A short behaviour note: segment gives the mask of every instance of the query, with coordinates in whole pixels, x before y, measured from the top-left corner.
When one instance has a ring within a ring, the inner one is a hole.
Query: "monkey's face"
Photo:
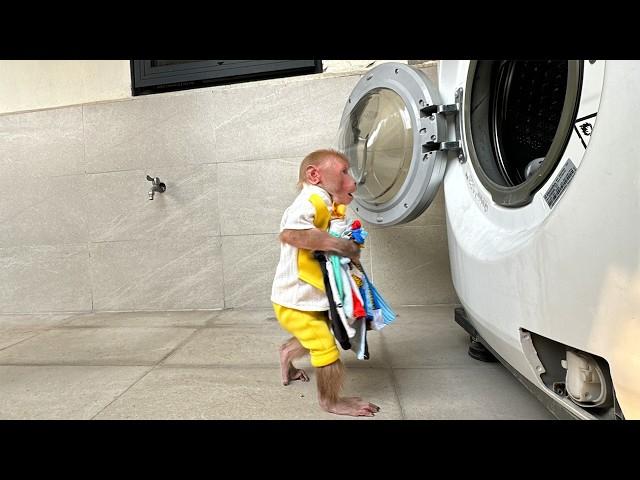
[[[321,168],[321,184],[331,195],[335,203],[349,205],[353,199],[352,195],[356,190],[356,182],[349,173],[349,164],[340,158],[333,157],[331,160],[324,163]]]

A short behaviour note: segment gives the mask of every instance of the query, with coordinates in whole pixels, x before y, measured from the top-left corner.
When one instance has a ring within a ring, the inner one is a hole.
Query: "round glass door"
[[[351,170],[359,186],[355,197],[376,205],[380,205],[393,199],[406,179],[411,162],[413,150],[413,139],[411,122],[408,110],[401,97],[391,89],[381,88],[371,91],[363,97],[349,115],[348,123],[350,127],[341,131],[341,139],[342,151],[352,159]]]
[[[339,149],[349,157],[351,173],[358,185],[354,198],[354,208],[364,221],[380,225],[391,225],[408,222],[421,214],[432,201],[441,183],[446,163],[446,153],[438,151],[427,151],[424,145],[428,142],[437,142],[444,138],[445,123],[437,114],[429,115],[423,112],[426,107],[437,104],[437,92],[423,72],[406,64],[386,63],[373,69],[361,79],[354,89],[345,107],[339,129]]]

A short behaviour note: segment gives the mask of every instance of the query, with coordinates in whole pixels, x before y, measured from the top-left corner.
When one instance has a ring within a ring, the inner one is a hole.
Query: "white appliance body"
[[[617,399],[626,419],[640,419],[640,214],[640,143],[636,142],[640,133],[640,61],[598,61],[593,66],[585,62],[585,70],[591,66],[595,69],[590,76],[586,73],[578,117],[597,109],[597,119],[586,148],[577,134],[573,134],[555,171],[527,206],[510,208],[497,205],[479,180],[471,161],[462,162],[450,154],[444,179],[447,228],[452,277],[456,292],[471,322],[483,339],[517,372],[579,418],[591,418],[588,413],[546,387],[527,356],[521,331],[528,331],[603,358],[608,362]],[[456,89],[468,87],[468,61],[441,61],[439,71],[439,92],[443,103],[453,103]],[[577,167],[574,176],[557,202],[550,209],[543,197],[569,157]],[[463,128],[463,150],[467,147],[468,128]]]
[[[437,88],[420,71],[401,64],[382,64],[363,77],[347,100],[340,127],[340,146],[350,158],[352,170],[359,183],[354,209],[365,221],[385,226],[412,221],[429,205],[443,181],[448,239],[453,285],[466,314],[465,328],[474,332],[540,398],[577,418],[609,418],[595,413],[599,406],[627,419],[640,419],[640,244],[640,96],[640,61],[475,62],[446,60],[439,63]],[[617,402],[589,403],[588,394],[603,399],[612,391]]]

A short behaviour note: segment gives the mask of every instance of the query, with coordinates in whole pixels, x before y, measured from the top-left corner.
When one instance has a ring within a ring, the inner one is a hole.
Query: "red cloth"
[[[356,295],[354,291],[352,289],[351,294],[352,292],[353,304],[353,314],[355,318],[365,317],[366,313],[364,309],[362,304],[359,299]]]

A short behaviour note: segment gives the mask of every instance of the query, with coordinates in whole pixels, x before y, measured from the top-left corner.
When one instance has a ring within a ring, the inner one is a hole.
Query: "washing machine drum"
[[[480,61],[471,63],[469,72],[468,105],[465,109],[464,116],[470,160],[479,179],[497,204],[508,207],[520,207],[530,203],[534,195],[555,169],[566,148],[577,116],[582,80],[582,61]]]
[[[359,215],[368,222],[381,225],[405,223],[419,216],[432,202],[442,181],[450,151],[462,161],[470,161],[478,177],[497,205],[516,208],[527,205],[554,170],[563,154],[576,120],[582,80],[582,61],[476,61],[469,64],[465,95],[460,88],[452,105],[442,105],[438,90],[421,70],[404,64],[387,63],[374,68],[358,82],[346,104],[339,128],[339,147],[350,159],[351,171],[358,184],[354,207]],[[463,130],[466,146],[461,142]]]

